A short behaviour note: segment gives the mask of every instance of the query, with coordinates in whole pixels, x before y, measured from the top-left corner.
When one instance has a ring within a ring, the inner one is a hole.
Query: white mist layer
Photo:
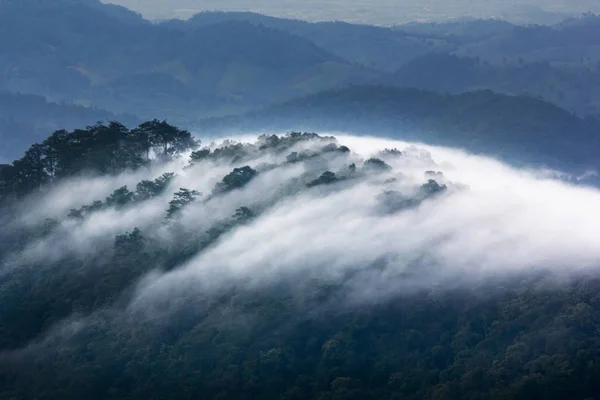
[[[257,291],[283,282],[301,302],[304,290],[315,281],[335,285],[341,290],[335,307],[369,303],[430,288],[465,287],[537,271],[549,271],[559,283],[566,276],[600,273],[600,191],[550,179],[547,171],[519,170],[489,158],[471,155],[459,150],[374,138],[335,134],[340,145],[347,145],[354,154],[329,156],[325,166],[321,162],[285,164],[288,153],[313,146],[322,147],[323,143],[303,143],[281,154],[262,154],[257,158],[240,164],[204,162],[185,169],[187,158],[161,167],[111,177],[66,182],[52,189],[39,203],[33,197],[25,203],[36,209],[30,216],[17,214],[14,219],[34,224],[90,202],[103,199],[125,183],[132,190],[140,179],[153,179],[166,171],[178,174],[161,196],[121,210],[110,208],[94,213],[82,221],[63,219],[59,228],[41,241],[34,241],[4,264],[17,268],[33,263],[50,268],[63,268],[59,260],[82,255],[82,267],[74,273],[85,274],[85,257],[93,253],[110,254],[115,236],[139,227],[143,235],[169,248],[177,239],[163,220],[173,193],[183,187],[204,192],[197,202],[186,206],[178,223],[188,232],[203,233],[244,206],[264,211],[248,224],[227,233],[190,260],[167,273],[155,271],[138,282],[131,301],[124,310],[116,306],[108,318],[129,321],[130,315],[155,320],[172,315],[181,307],[206,307],[214,293],[233,286]],[[332,172],[347,170],[348,164],[366,159],[386,148],[398,148],[404,156],[384,158],[393,171],[308,189],[305,181],[318,177],[326,166]],[[425,171],[443,171],[443,177],[433,177],[449,186],[447,191],[414,207],[391,213],[382,204],[380,194],[393,190],[409,195],[429,179]],[[210,196],[215,185],[235,167],[248,164],[261,172],[243,188],[218,196]],[[94,312],[87,317],[73,316],[46,333],[45,338],[61,338],[66,341],[81,328],[107,317]],[[260,169],[268,163],[279,167]]]
[[[168,243],[172,238],[163,223],[168,203],[180,187],[202,191],[199,201],[187,207],[180,222],[187,229],[202,232],[230,216],[241,206],[258,207],[274,204],[251,223],[221,237],[218,242],[172,272],[155,275],[141,285],[135,304],[143,304],[187,291],[214,289],[232,282],[240,282],[250,287],[259,287],[287,279],[315,278],[346,285],[356,297],[371,298],[457,281],[467,284],[472,280],[536,270],[550,270],[560,274],[585,271],[600,265],[600,191],[571,185],[548,178],[548,171],[518,170],[492,159],[468,154],[459,150],[376,138],[348,136],[334,133],[341,145],[346,145],[355,153],[351,156],[332,158],[325,167],[335,172],[347,168],[348,163],[367,158],[386,148],[397,148],[405,153],[403,157],[385,159],[394,170],[363,179],[288,193],[286,184],[308,173],[316,178],[323,170],[321,165],[283,164],[288,153],[319,144],[303,143],[283,154],[265,154],[246,163],[255,168],[268,164],[279,164],[277,168],[264,170],[244,188],[216,197],[209,196],[215,185],[234,168],[230,163],[203,162],[186,169],[187,158],[166,165],[110,178],[81,179],[62,183],[46,195],[43,204],[35,204],[35,199],[26,202],[34,212],[16,217],[26,223],[38,223],[95,200],[102,200],[120,186],[127,185],[132,191],[141,179],[153,179],[165,172],[175,172],[177,176],[162,196],[122,210],[106,209],[93,214],[82,221],[65,220],[53,234],[41,241],[31,243],[13,262],[23,264],[42,260],[53,262],[74,254],[84,256],[105,246],[109,249],[116,236],[138,227],[148,237]],[[451,189],[441,196],[426,201],[417,207],[391,214],[383,212],[379,196],[383,191],[394,190],[409,194],[428,179],[424,172],[430,170],[442,172]],[[452,183],[466,186],[456,188]]]
[[[378,176],[357,185],[342,186],[328,194],[312,189],[282,202],[249,225],[240,228],[221,239],[219,243],[175,271],[152,279],[141,286],[135,305],[139,305],[186,291],[205,291],[229,282],[238,282],[255,288],[285,279],[316,278],[347,285],[354,297],[370,299],[448,282],[467,284],[473,279],[483,279],[538,270],[550,270],[558,274],[579,272],[600,267],[600,194],[598,190],[573,186],[547,178],[547,171],[526,171],[514,169],[493,159],[470,155],[458,150],[418,144],[418,148],[428,150],[436,164],[430,165],[426,158],[388,160],[395,170],[384,176]],[[378,195],[384,190],[403,190],[406,181],[416,184],[426,182],[424,172],[431,169],[443,172],[447,181],[467,185],[467,189],[453,190],[416,208],[389,215],[379,212]],[[383,139],[335,135],[340,142],[366,158],[384,148],[410,149],[413,144]],[[248,199],[266,189],[250,187],[244,191]],[[398,182],[382,184],[385,178],[400,177]]]

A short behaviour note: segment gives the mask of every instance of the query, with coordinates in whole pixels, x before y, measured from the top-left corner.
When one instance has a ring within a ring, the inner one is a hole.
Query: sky
[[[101,0],[122,5],[141,13],[148,19],[187,18],[200,11],[222,10],[227,11],[252,11],[275,16],[301,19],[313,21],[328,20],[342,20],[350,22],[384,25],[390,25],[420,20],[436,20],[469,16],[488,18],[510,18],[518,22],[524,22],[547,19],[553,17],[543,12],[556,13],[571,13],[578,14],[589,11],[600,13],[600,3],[596,0],[488,0],[482,1],[462,0],[291,0]],[[540,9],[530,9],[531,5]]]

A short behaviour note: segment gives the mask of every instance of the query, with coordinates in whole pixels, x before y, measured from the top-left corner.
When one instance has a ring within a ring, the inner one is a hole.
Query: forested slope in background
[[[147,118],[161,116],[176,120],[250,107],[349,83],[372,82],[379,78],[377,73],[353,65],[340,57],[335,56],[306,39],[281,31],[240,21],[226,21],[189,30],[174,29],[139,19],[132,15],[128,18],[105,10],[99,0],[41,2],[34,0],[1,2],[0,7],[0,43],[4,51],[0,55],[0,88],[10,91],[39,94],[54,99],[95,105],[116,112],[128,112]]]
[[[382,148],[369,156],[360,155],[333,137],[306,133],[262,136],[250,143],[226,141],[204,147],[187,132],[155,119],[130,130],[115,122],[72,131],[58,131],[12,165],[0,167],[2,194],[0,244],[0,398],[5,399],[185,399],[195,396],[218,399],[537,399],[552,400],[594,398],[599,392],[600,280],[596,269],[579,269],[581,261],[597,259],[597,247],[578,242],[582,221],[594,222],[579,214],[579,200],[598,205],[597,192],[524,177],[486,161],[467,172],[480,172],[482,181],[456,181],[462,164],[448,165],[443,154],[434,155],[422,148]],[[567,218],[560,225],[516,224],[523,216],[507,211],[524,206],[540,210],[537,189],[547,212],[553,196],[575,200],[572,210],[558,205],[546,216],[550,222],[559,215]],[[471,241],[482,218],[490,235],[509,224],[508,240],[491,240],[483,253],[474,250]],[[525,269],[525,257],[552,235],[569,235],[570,241],[553,241],[557,257],[542,257]],[[469,244],[448,258],[443,240],[435,235],[411,251],[412,239],[431,235],[430,226],[448,240],[462,237]],[[511,251],[514,241],[527,231],[524,252]],[[535,189],[524,194],[511,188],[515,179]],[[459,208],[473,213],[473,227]],[[491,190],[476,207],[472,200]],[[545,229],[540,243],[537,229]]]
[[[600,165],[600,126],[598,109],[600,18],[591,14],[548,26],[518,26],[498,20],[471,20],[379,27],[337,22],[310,23],[250,13],[202,13],[188,20],[153,23],[124,8],[91,0],[0,0],[0,330],[0,399],[230,399],[587,400],[600,398],[600,231],[595,217],[600,215],[600,192],[590,186]],[[261,136],[242,143],[232,138],[251,134]]]
[[[600,123],[593,119],[581,119],[550,103],[527,97],[519,97],[497,94],[490,91],[481,91],[456,95],[446,95],[414,89],[393,88],[377,86],[356,86],[349,88],[325,92],[292,101],[238,117],[208,119],[197,127],[202,132],[221,132],[229,134],[239,131],[249,132],[299,130],[337,131],[390,136],[399,139],[466,148],[471,151],[492,155],[517,163],[538,163],[570,169],[584,169],[598,166],[597,156],[600,144]]]
[[[315,95],[322,91],[357,85],[378,85],[410,87],[454,94],[489,89],[505,94],[545,99],[582,117],[598,115],[599,57],[597,50],[598,17],[591,15],[571,19],[552,26],[517,26],[497,20],[470,20],[431,24],[409,24],[390,27],[378,27],[337,22],[310,23],[249,13],[202,13],[186,21],[149,22],[126,9],[103,4],[96,0],[44,2],[25,0],[1,2],[0,11],[0,40],[0,88],[9,92],[39,95],[58,103],[73,104],[108,110],[124,122],[138,123],[119,115],[130,114],[145,119],[154,118],[167,119],[188,129],[204,126],[203,118],[245,113],[284,102],[298,105],[306,94],[328,99],[329,94]],[[430,107],[432,112],[409,116],[410,123],[425,131],[423,140],[458,137],[456,133],[443,134],[445,126],[466,130],[460,135],[472,137],[469,142],[491,143],[487,130],[512,130],[506,120],[516,121],[516,131],[495,144],[503,145],[495,152],[524,151],[520,144],[540,134],[540,128],[551,142],[574,135],[581,139],[582,123],[548,107],[541,113],[540,103],[516,97],[498,97],[467,94],[458,103],[482,100],[482,105],[458,109],[442,106],[449,113],[481,112],[480,117],[463,116],[460,121],[436,111],[437,103],[443,96],[428,96],[428,106],[420,99],[419,107]],[[10,138],[4,148],[31,144],[36,133],[56,127],[73,127],[95,122],[83,117],[93,111],[76,108],[82,117],[64,119],[60,113],[41,124],[37,108],[20,102],[23,106],[16,115],[2,115],[3,137]],[[354,126],[350,127],[348,116],[355,111],[354,91],[338,91],[339,110],[331,113],[345,119],[328,123],[327,128],[345,127],[366,132],[371,127],[361,125],[364,120],[386,130],[406,119],[374,98],[372,106],[361,107]],[[575,140],[566,147],[567,157],[573,160],[579,142]],[[319,110],[310,110],[314,114],[302,116],[308,121],[319,119]],[[506,110],[515,110],[506,118],[495,118]],[[106,120],[112,118],[99,110],[97,119]],[[588,136],[591,150],[595,148],[595,136]],[[533,121],[534,116],[543,117],[542,121]],[[460,140],[455,145],[460,146],[468,142]],[[430,119],[418,121],[418,115]]]
[[[205,12],[197,15],[186,22],[178,21],[167,22],[168,26],[191,29],[225,21],[242,21],[270,27],[295,34],[312,41],[321,47],[352,62],[388,72],[398,70],[395,79],[385,73],[381,78],[386,84],[440,91],[463,92],[480,89],[490,89],[514,94],[541,97],[582,115],[600,114],[597,96],[600,78],[600,54],[597,49],[600,44],[597,39],[600,25],[599,18],[593,15],[570,19],[554,26],[516,26],[500,20],[468,20],[444,23],[408,24],[389,28],[333,22],[309,23],[304,21],[280,19],[252,13]]]
[[[94,108],[49,102],[43,97],[39,96],[0,92],[0,161],[6,162],[20,155],[33,143],[44,139],[50,132],[60,129],[68,129],[95,124],[99,121],[109,121],[119,119],[128,124],[135,124],[139,122],[137,117],[131,115],[115,114],[111,112]]]
[[[440,76],[454,76],[432,54],[455,55],[488,63],[506,72],[478,72],[476,81],[450,89],[463,91],[486,88],[543,97],[580,114],[597,114],[598,106],[594,100],[600,57],[597,51],[598,18],[594,16],[575,18],[553,26],[517,26],[496,20],[471,20],[434,24],[410,24],[391,27],[380,27],[334,22],[311,23],[270,17],[251,13],[202,13],[186,21],[152,23],[125,9],[103,4],[97,0],[40,2],[35,0],[11,1],[0,4],[0,42],[4,51],[0,55],[0,88],[9,91],[42,95],[52,100],[95,106],[117,113],[130,113],[145,118],[164,117],[189,127],[202,117],[236,113],[324,90],[355,84],[417,85],[421,88],[443,91],[448,83],[429,84],[417,76],[414,82],[395,78],[393,72],[420,57],[424,71],[433,71]],[[540,69],[543,62],[549,63],[551,69]],[[522,67],[523,71],[508,68],[512,66]]]
[[[411,61],[395,72],[394,85],[450,93],[461,93],[489,88],[500,93],[532,97],[549,101],[581,116],[600,116],[599,102],[600,94],[600,64],[585,68],[562,68],[554,66],[545,61],[526,63],[522,60],[506,61],[499,65],[491,64],[478,58],[469,58],[443,54],[430,54]]]

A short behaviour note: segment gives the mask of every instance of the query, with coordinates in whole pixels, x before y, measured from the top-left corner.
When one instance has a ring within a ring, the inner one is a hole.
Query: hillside
[[[599,393],[600,319],[598,223],[590,216],[599,213],[600,192],[551,180],[538,171],[525,173],[492,160],[450,150],[345,135],[336,137],[297,132],[201,146],[185,131],[155,119],[130,130],[117,123],[55,133],[11,165],[0,165],[0,238],[0,399],[188,399],[199,394],[205,399],[435,400],[586,399]]]
[[[592,7],[595,0],[459,0],[444,1],[214,0],[0,0],[0,400],[600,400],[600,207],[600,16],[587,14],[555,23],[578,7]],[[190,16],[190,20],[147,20],[151,14]],[[448,19],[450,15],[468,15],[483,19]],[[193,13],[199,9],[240,10]],[[536,20],[548,25],[514,25]],[[363,25],[374,19],[387,26]],[[116,4],[134,6],[142,15]]]
[[[163,24],[174,29],[189,30],[225,22],[242,21],[258,26],[265,26],[297,35],[311,41],[329,52],[352,62],[381,70],[378,81],[385,84],[456,93],[485,89],[511,94],[543,98],[580,115],[600,115],[600,105],[596,100],[600,84],[599,59],[592,40],[597,24],[595,16],[570,19],[553,26],[517,26],[497,19],[477,20],[463,20],[440,23],[409,23],[388,28],[335,22],[310,23],[298,20],[276,18],[249,12],[201,12],[187,21],[168,21]],[[387,73],[395,70],[395,78]]]
[[[553,27],[518,27],[495,20],[481,20],[434,24],[410,24],[390,28],[335,22],[310,23],[297,20],[275,18],[253,13],[201,13],[187,21],[170,21],[154,24],[123,8],[93,0],[40,2],[29,0],[3,2],[0,17],[0,45],[4,50],[0,56],[0,90],[41,95],[53,100],[98,107],[116,113],[129,113],[145,118],[161,117],[191,128],[202,118],[241,113],[322,91],[354,85],[400,85],[455,92],[484,89],[543,98],[582,115],[598,113],[595,100],[596,68],[592,42],[578,43],[591,51],[583,59],[567,48],[575,43],[577,36],[593,32],[595,17],[575,19]],[[484,68],[456,72],[439,63],[438,54],[478,57]],[[546,56],[536,53],[537,43],[564,43],[558,51],[568,65],[558,65],[558,59],[548,56],[550,70],[541,68],[545,63],[529,63]],[[466,73],[471,80],[449,87],[448,79],[438,85],[433,77],[447,76],[453,80]],[[517,50],[525,41],[529,47]],[[486,55],[477,49],[486,49]]]
[[[449,40],[416,34],[408,34],[401,30],[366,25],[352,24],[341,22],[323,22],[313,23],[297,20],[279,18],[248,12],[203,12],[196,15],[185,22],[179,21],[168,21],[167,25],[181,29],[193,29],[199,27],[227,21],[243,21],[256,25],[269,27],[297,35],[313,42],[320,47],[354,63],[389,71],[397,68],[414,58],[435,51],[445,52],[454,50],[456,46],[455,40]]]
[[[79,106],[49,102],[44,98],[39,96],[9,93],[0,91],[0,160],[7,161],[19,155],[33,143],[43,139],[52,131],[60,129],[70,129],[94,124],[101,121],[121,120],[128,124],[134,124],[138,122],[135,116],[112,113],[104,110],[88,108]]]
[[[505,32],[465,46],[459,53],[472,56],[478,56],[496,62],[502,62],[503,56],[515,59],[520,57],[527,61],[537,61],[544,60],[560,66],[581,66],[585,68],[596,65],[600,60],[600,56],[598,52],[600,27],[600,17],[595,15],[586,15],[581,17],[569,19],[561,23],[550,26],[533,26],[517,27],[511,31]]]
[[[432,23],[409,23],[397,25],[390,28],[339,22],[321,22],[313,23],[297,20],[278,18],[247,12],[202,12],[185,21],[169,21],[164,25],[179,29],[190,29],[228,21],[244,21],[273,28],[306,38],[326,50],[353,62],[388,71],[397,69],[414,59],[431,53],[449,53],[470,57],[479,57],[492,63],[501,64],[507,60],[517,62],[521,59],[528,61],[547,61],[561,67],[568,65],[589,67],[600,61],[597,46],[598,17],[593,15],[568,19],[559,24],[545,26],[535,25],[518,26],[498,19],[479,19]]]
[[[597,156],[600,144],[598,135],[599,123],[592,120],[583,120],[549,103],[532,98],[503,95],[487,91],[474,92],[457,95],[446,95],[414,89],[408,89],[373,86],[359,86],[325,92],[292,101],[241,116],[207,120],[197,128],[201,132],[219,132],[232,133],[239,130],[248,132],[300,130],[335,131],[346,131],[355,133],[384,135],[400,139],[465,148],[470,151],[493,155],[512,162],[539,163],[566,168],[585,168],[598,166]]]
[[[517,95],[524,95],[541,98],[580,115],[591,115],[600,116],[600,70],[596,68],[587,70],[555,67],[546,62],[521,63],[517,62],[498,64],[493,64],[479,59],[465,58],[443,54],[430,54],[411,61],[396,71],[394,81],[396,85],[440,92],[459,93],[487,88],[502,93]]]
[[[0,56],[0,89],[16,92],[38,94],[54,99],[95,105],[116,112],[127,112],[146,117],[161,115],[185,122],[193,114],[212,115],[226,110],[230,112],[350,83],[372,83],[377,81],[379,74],[356,66],[320,48],[309,40],[281,31],[238,21],[226,21],[190,30],[173,29],[164,25],[152,24],[127,11],[92,0],[81,2],[66,1],[44,2],[29,0],[24,2],[3,2],[0,17],[0,45],[4,50]]]

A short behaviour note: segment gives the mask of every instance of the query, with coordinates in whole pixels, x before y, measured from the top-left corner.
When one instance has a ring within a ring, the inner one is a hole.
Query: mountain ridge
[[[378,86],[354,86],[349,88],[327,91],[294,100],[240,116],[208,119],[197,127],[200,132],[222,132],[231,134],[237,130],[249,132],[256,131],[262,132],[296,130],[321,131],[344,131],[362,134],[377,132],[399,139],[424,142],[430,144],[461,147],[473,152],[481,152],[517,162],[529,161],[568,168],[594,168],[599,166],[595,156],[600,150],[599,121],[581,119],[553,104],[535,98],[503,95],[486,90],[455,95],[441,94],[415,89]]]

